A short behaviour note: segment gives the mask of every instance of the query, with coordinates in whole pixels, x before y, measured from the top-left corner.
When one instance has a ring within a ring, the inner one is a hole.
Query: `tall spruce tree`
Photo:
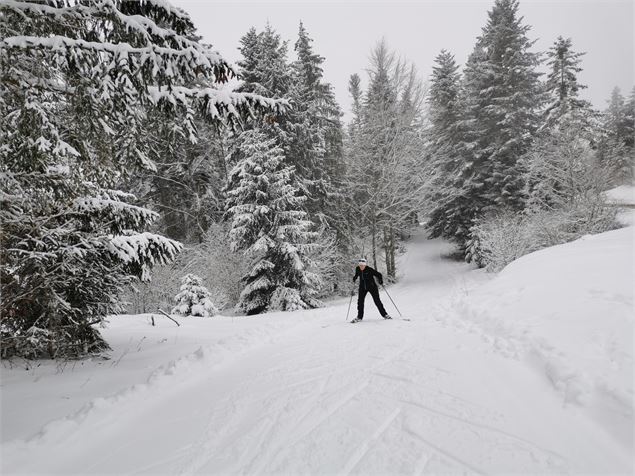
[[[237,307],[248,314],[256,314],[271,310],[295,310],[319,306],[316,297],[320,283],[319,278],[311,271],[308,256],[315,233],[310,230],[311,224],[302,208],[304,197],[298,194],[294,186],[294,167],[285,165],[283,150],[276,145],[274,140],[258,130],[244,131],[239,138],[239,150],[240,158],[230,173],[227,195],[227,213],[231,221],[230,239],[233,250],[245,252],[252,260],[249,272],[243,279],[245,285]]]
[[[187,140],[196,140],[196,115],[215,121],[239,122],[241,114],[251,114],[256,107],[282,109],[281,104],[252,94],[228,94],[213,88],[188,88],[198,78],[204,77],[212,84],[223,83],[235,73],[219,54],[195,41],[195,30],[188,15],[160,0],[130,1],[94,2],[0,2],[0,64],[12,66],[0,69],[0,155],[2,243],[1,294],[1,337],[2,357],[74,357],[108,348],[93,325],[101,323],[106,315],[121,311],[120,292],[134,279],[148,280],[151,266],[173,259],[181,244],[144,230],[159,217],[155,212],[139,206],[134,196],[116,189],[138,169],[157,170],[151,158],[152,129],[147,119],[151,113],[162,113]]]
[[[283,152],[285,164],[294,166],[293,184],[299,195],[303,196],[302,209],[308,213],[308,219],[314,224],[313,229],[320,235],[320,240],[344,248],[343,219],[340,212],[341,193],[343,141],[340,109],[335,99],[331,85],[324,80],[322,66],[324,58],[314,52],[311,39],[304,26],[300,24],[298,38],[294,45],[294,51],[297,58],[291,63],[287,63],[286,44],[269,24],[260,34],[253,28],[242,38],[240,50],[244,59],[239,63],[241,74],[245,80],[242,87],[246,90],[259,90],[275,96],[288,98],[292,107],[285,115],[267,123],[252,125],[274,139]],[[334,278],[339,274],[334,268],[340,260],[329,254],[334,261],[328,274]],[[276,85],[275,88],[262,88],[263,85]],[[331,288],[334,283],[329,281],[326,288]],[[272,80],[279,76],[285,80]]]
[[[564,115],[573,111],[579,111],[585,109],[590,110],[591,106],[589,102],[580,98],[578,93],[587,86],[578,82],[578,73],[582,72],[581,58],[585,53],[573,52],[571,38],[564,39],[561,35],[547,53],[547,64],[550,69],[547,78],[545,86],[547,97],[547,105],[545,113],[544,127],[551,127]]]
[[[547,98],[547,106],[545,110],[542,124],[539,129],[538,140],[542,140],[546,135],[559,133],[560,126],[565,122],[567,128],[576,128],[590,144],[597,145],[600,125],[598,118],[598,113],[594,111],[590,102],[579,97],[579,92],[587,87],[578,81],[578,74],[582,71],[581,58],[585,53],[577,53],[572,50],[572,40],[559,37],[547,53],[548,63],[550,70],[545,85],[545,90]],[[547,137],[545,141],[551,141]]]
[[[287,55],[288,43],[282,40],[280,36],[268,22],[264,30],[258,34],[253,27],[241,38],[239,50],[243,57],[238,63],[240,75],[243,81],[239,89],[240,91],[257,93],[268,97],[279,98],[288,97],[291,84],[291,72],[288,62]]]
[[[529,149],[538,126],[542,97],[538,71],[539,55],[530,51],[533,43],[527,36],[530,27],[522,24],[522,18],[518,14],[518,2],[514,0],[497,0],[488,14],[488,20],[466,65],[463,85],[464,119],[460,122],[465,131],[461,195],[465,200],[454,212],[463,222],[474,220],[488,213],[505,208],[520,210],[524,204],[522,173],[519,160]],[[465,234],[461,232],[459,239],[464,242]]]
[[[282,40],[280,36],[268,22],[263,31],[257,32],[255,28],[251,28],[240,40],[241,45],[239,50],[243,58],[237,62],[242,83],[237,90],[245,92],[253,92],[275,98],[282,98],[289,99],[292,85],[292,71],[287,56],[288,43]],[[269,115],[264,122],[258,120],[248,124],[246,128],[257,128],[266,133],[270,138],[274,139],[277,145],[282,148],[287,164],[296,165],[289,154],[292,142],[291,119],[289,114],[278,116]],[[303,183],[295,184],[305,196],[308,192]]]
[[[322,64],[325,59],[314,51],[311,39],[303,24],[299,24],[298,38],[294,46],[297,59],[292,63],[293,88],[291,88],[290,99],[294,107],[289,114],[289,122],[292,138],[289,150],[290,163],[295,164],[298,179],[308,193],[306,205],[308,217],[314,224],[314,229],[319,233],[321,269],[326,292],[334,292],[347,271],[343,254],[347,252],[349,245],[346,231],[347,219],[342,212],[342,204],[346,199],[343,193],[344,168],[343,159],[343,129],[341,121],[342,113],[334,95],[333,88],[324,78]]]
[[[298,37],[294,47],[297,57],[292,66],[293,87],[290,92],[290,98],[294,107],[290,114],[289,124],[292,136],[288,155],[295,167],[300,180],[306,184],[308,195],[307,209],[312,220],[317,223],[328,224],[334,222],[332,210],[336,182],[341,174],[342,140],[341,111],[335,99],[331,85],[324,81],[322,66],[324,58],[313,52],[312,41],[302,23],[300,23]]]
[[[487,73],[487,52],[477,43],[474,50],[469,56],[464,69],[458,100],[458,105],[461,115],[455,127],[455,133],[452,138],[454,145],[451,150],[452,154],[456,157],[456,169],[451,182],[445,185],[445,193],[443,197],[444,208],[442,208],[444,228],[441,235],[456,243],[464,253],[470,237],[470,230],[477,218],[481,216],[487,202],[483,192],[484,184],[481,172],[482,166],[478,159],[482,158],[482,153],[477,149],[482,130],[478,122],[474,119],[468,119],[467,111],[475,111],[487,104],[484,98],[470,90],[466,84],[466,78],[479,77]]]
[[[442,237],[453,240],[456,238],[458,223],[453,218],[452,212],[460,195],[460,191],[457,187],[461,184],[458,175],[461,169],[461,154],[459,149],[462,135],[459,126],[461,115],[459,67],[450,51],[442,50],[435,60],[428,97],[430,126],[427,131],[427,154],[434,167],[434,182],[431,188],[430,203],[434,206],[428,217],[427,224],[431,237]]]

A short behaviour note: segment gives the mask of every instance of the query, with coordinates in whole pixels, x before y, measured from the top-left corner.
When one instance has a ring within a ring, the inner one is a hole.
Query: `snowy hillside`
[[[2,474],[21,472],[77,474],[111,473],[322,474],[427,474],[447,472],[488,473],[632,473],[633,321],[633,228],[626,228],[537,252],[517,260],[495,277],[444,257],[451,249],[448,244],[415,236],[402,260],[402,281],[389,289],[400,310],[413,320],[383,321],[373,307],[360,325],[345,323],[348,298],[321,309],[247,317],[180,318],[181,327],[156,314],[154,328],[148,315],[112,317],[104,335],[114,348],[110,360],[35,364],[28,368],[18,360],[2,368]],[[383,291],[382,299],[393,315],[397,314]]]
[[[618,442],[628,449],[633,443],[633,283],[633,228],[626,228],[598,235],[585,237],[575,242],[550,248],[522,257],[504,269],[499,276],[455,304],[458,325],[477,326],[483,331],[483,336],[503,353],[527,361],[546,377],[561,396],[563,406],[576,405],[597,422]]]

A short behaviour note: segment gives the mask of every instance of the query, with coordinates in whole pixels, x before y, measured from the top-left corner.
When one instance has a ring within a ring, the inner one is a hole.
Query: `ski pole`
[[[354,290],[351,290],[351,295],[348,308],[346,317],[346,321],[348,321],[349,314],[351,305],[352,304],[352,300],[354,295]]]
[[[382,287],[386,293],[396,309],[400,316],[401,317],[403,318],[403,316],[401,312],[399,310],[394,301],[388,292],[385,286],[382,283]]]

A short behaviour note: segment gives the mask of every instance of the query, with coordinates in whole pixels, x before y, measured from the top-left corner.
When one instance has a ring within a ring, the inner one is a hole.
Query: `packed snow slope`
[[[345,322],[348,298],[312,311],[235,318],[225,317],[180,319],[181,327],[156,314],[154,328],[148,315],[114,317],[104,333],[113,346],[111,360],[31,366],[19,361],[2,369],[2,473],[125,474],[297,474],[580,473],[631,474],[633,470],[633,228],[625,228],[523,256],[495,277],[446,258],[449,245],[415,236],[401,262],[402,280],[388,290],[399,307],[411,320],[382,321],[369,298],[364,322],[353,325]],[[393,306],[382,291],[388,310]]]

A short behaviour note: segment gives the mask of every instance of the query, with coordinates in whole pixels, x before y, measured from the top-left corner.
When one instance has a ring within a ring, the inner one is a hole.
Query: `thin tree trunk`
[[[375,214],[373,209],[372,227],[371,231],[372,235],[372,249],[373,267],[377,270],[376,251],[376,219]]]
[[[391,271],[390,276],[394,279],[396,276],[395,252],[394,228],[391,221],[389,230],[390,242],[390,261],[391,265],[390,267]]]
[[[384,243],[385,257],[386,271],[388,276],[390,276],[391,271],[390,258],[390,244],[386,225],[384,225],[383,228],[383,239]]]
[[[222,167],[225,179],[225,185],[229,184],[228,183],[228,171],[227,167],[226,158],[227,155],[225,150],[223,138],[219,128],[217,128],[216,131],[220,146],[221,150],[221,156],[222,154],[221,161]]]

